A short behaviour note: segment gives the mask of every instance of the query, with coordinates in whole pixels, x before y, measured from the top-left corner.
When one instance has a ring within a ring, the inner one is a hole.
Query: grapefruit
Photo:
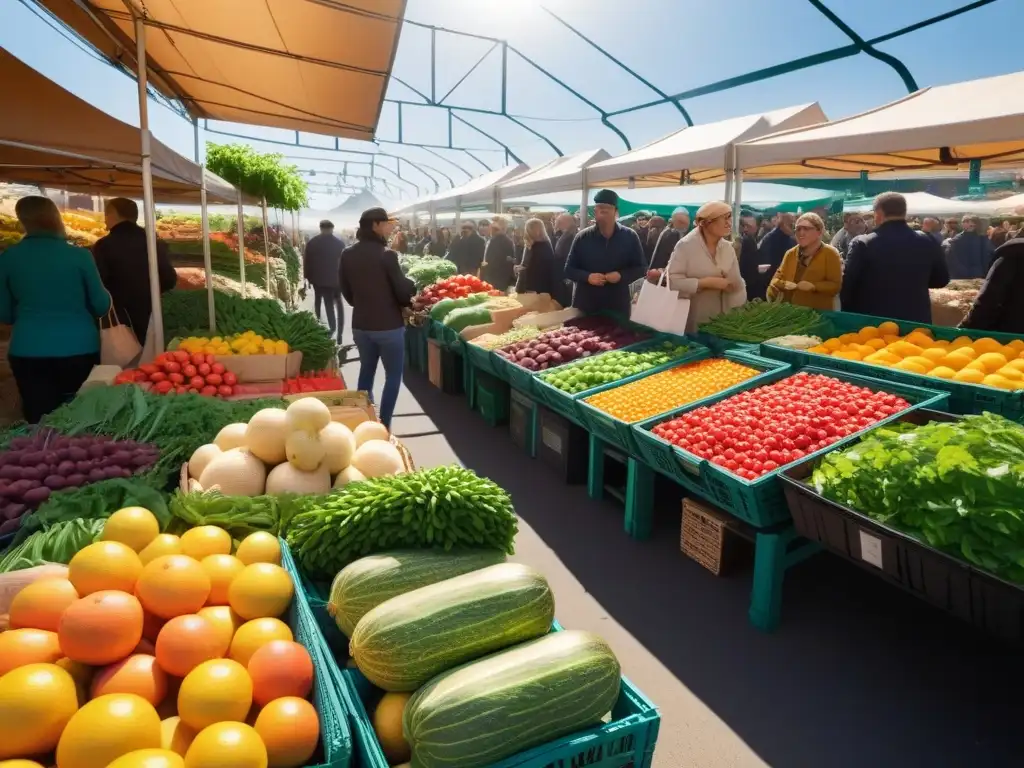
[[[182,552],[198,561],[210,555],[219,554],[230,554],[232,543],[230,535],[219,527],[206,525],[190,529],[181,536],[180,543]]]
[[[119,757],[137,750],[160,748],[160,720],[153,706],[140,697],[132,694],[108,694],[92,700],[74,714],[61,735],[56,751],[57,765],[61,768],[95,768],[108,765]]]
[[[231,583],[228,594],[231,607],[238,615],[247,620],[269,617],[278,617],[286,611],[294,593],[292,581],[288,573],[282,567],[268,563],[255,563],[246,567]]]
[[[269,768],[300,768],[308,764],[316,749],[319,739],[319,721],[313,705],[299,697],[284,697],[275,700],[266,705],[257,716],[254,729],[266,746]],[[391,755],[385,751],[386,756],[391,760]],[[399,733],[401,733],[401,723],[399,719]]]
[[[91,665],[106,665],[119,661],[132,653],[142,637],[143,611],[139,601],[131,594],[113,590],[96,592],[78,600],[66,609],[61,619],[57,634],[63,655],[72,660]]]
[[[178,712],[183,722],[198,731],[216,723],[227,721],[243,722],[252,704],[252,682],[243,665],[228,659],[216,659],[201,663],[184,678],[178,693]]]
[[[228,654],[230,658],[247,667],[252,655],[262,646],[272,641],[279,640],[293,641],[293,634],[288,625],[278,619],[272,618],[263,618],[246,622],[237,629],[231,643]]]
[[[141,562],[145,565],[157,558],[167,555],[178,554],[182,554],[179,536],[164,533],[159,535],[148,544],[139,554]]]
[[[31,664],[56,662],[64,656],[56,632],[27,628],[20,628],[0,633],[0,677],[15,668]]]
[[[236,630],[245,622],[226,605],[220,606],[208,606],[201,609],[197,615],[207,619],[213,626],[217,633],[219,651],[217,655],[221,657],[226,657]]]
[[[13,670],[0,678],[0,759],[50,753],[56,746],[65,727],[78,709],[78,704],[75,683],[70,674],[54,664],[30,664]]]
[[[186,754],[185,763],[186,768],[268,768],[268,753],[260,737],[253,728],[241,722],[220,722],[204,729],[196,737]]]
[[[159,617],[167,619],[187,614],[193,614],[205,604],[211,589],[210,580],[198,561],[186,555],[167,555],[153,560],[144,567],[136,585],[135,593],[146,610]]]
[[[237,549],[236,556],[243,564],[248,565],[258,562],[280,565],[281,559],[281,549],[277,538],[270,533],[259,531],[251,534],[241,541]]]
[[[159,522],[152,512],[142,507],[135,506],[123,508],[113,513],[108,519],[104,526],[100,539],[104,541],[116,541],[126,545],[136,552],[140,552],[150,544],[159,534]]]
[[[114,541],[99,541],[85,547],[73,556],[68,566],[68,578],[80,596],[84,597],[95,592],[113,590],[132,592],[143,567],[137,553],[125,544]]]
[[[99,670],[93,678],[91,686],[91,699],[108,694],[135,694],[144,699],[155,707],[159,705],[166,696],[168,683],[166,672],[158,665],[155,657],[151,655],[135,654],[123,660]]]
[[[68,606],[80,597],[71,582],[64,578],[47,578],[32,583],[22,589],[14,597],[9,609],[10,629],[32,628],[56,632],[61,615]]]
[[[247,567],[236,557],[224,554],[206,556],[200,563],[210,582],[211,586],[210,592],[206,602],[210,605],[228,605],[228,590],[232,581]]]
[[[253,682],[254,702],[261,707],[278,698],[289,696],[307,698],[312,687],[314,671],[308,651],[297,642],[279,640],[265,644],[253,653],[247,666],[248,671]]]
[[[155,644],[155,654],[157,662],[167,673],[179,677],[184,677],[201,663],[218,657],[223,651],[221,636],[212,623],[199,615],[183,615],[169,620],[160,631]]]

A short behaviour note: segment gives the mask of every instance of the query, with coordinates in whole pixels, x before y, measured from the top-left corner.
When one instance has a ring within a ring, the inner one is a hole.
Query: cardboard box
[[[332,420],[343,424],[353,430],[357,425],[365,421],[378,421],[377,414],[366,392],[354,390],[338,390],[334,391],[289,394],[283,398],[290,403],[306,397],[314,397],[325,403],[330,411]]]
[[[442,350],[440,342],[435,339],[428,339],[428,356],[427,365],[428,379],[432,385],[440,389],[442,386],[442,367],[441,354]]]
[[[296,376],[300,373],[302,360],[302,352],[296,351],[285,355],[235,355],[218,357],[218,362],[222,363],[226,369],[234,373],[242,383],[280,381]]]

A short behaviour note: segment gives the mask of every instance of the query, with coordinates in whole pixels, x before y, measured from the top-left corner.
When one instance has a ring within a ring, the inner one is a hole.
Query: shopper
[[[734,243],[740,267],[740,273],[745,283],[748,300],[752,300],[757,294],[758,286],[762,279],[759,264],[759,253],[757,245],[757,237],[758,225],[754,215],[744,215],[740,217],[739,237]]]
[[[921,230],[933,238],[938,243],[941,245],[943,241],[942,231],[942,224],[937,217],[925,217],[922,222]]]
[[[795,232],[798,245],[786,253],[780,266],[774,275],[767,289],[767,299],[771,301],[781,301],[822,310],[831,310],[835,308],[836,297],[840,292],[842,281],[842,263],[838,249],[823,243],[824,222],[816,213],[806,213],[796,220]]]
[[[400,230],[396,230],[388,246],[398,254],[406,254],[408,251],[408,242],[404,231]]]
[[[775,227],[760,241],[758,248],[758,258],[759,264],[767,264],[768,267],[764,273],[759,275],[758,283],[756,292],[752,292],[752,298],[765,298],[768,283],[780,265],[786,252],[797,245],[793,236],[795,221],[795,215],[791,213],[778,213]]]
[[[106,315],[111,308],[111,299],[103,285],[95,262],[88,250],[69,244],[60,214],[55,204],[47,197],[29,196],[17,201],[15,213],[26,233],[23,239],[0,254],[0,322],[13,325],[8,360],[18,388],[26,421],[35,424],[44,416],[72,398],[100,360],[100,336],[96,318]]]
[[[93,255],[101,278],[112,299],[115,313],[119,322],[131,328],[142,348],[145,344],[152,312],[149,265],[146,232],[137,224],[138,206],[135,201],[124,198],[112,198],[105,204],[105,218],[108,234],[93,244]],[[171,262],[166,243],[157,239],[157,261],[160,292],[165,293],[173,289],[177,282],[177,275]]]
[[[558,263],[542,220],[533,217],[526,222],[524,230],[525,247],[522,264],[516,267],[517,272],[516,293],[546,293],[553,296],[557,293],[559,284],[564,280],[564,266]]]
[[[931,322],[930,288],[941,288],[949,283],[949,272],[940,246],[926,234],[912,230],[906,222],[906,199],[898,193],[888,192],[876,197],[874,203],[874,231],[853,239],[846,262],[840,296],[843,311],[877,316],[927,324]]]
[[[858,236],[864,232],[864,222],[860,215],[853,213],[845,213],[843,216],[843,227],[831,238],[831,247],[837,250],[843,260],[845,259],[848,253],[850,243],[854,237]]]
[[[740,274],[739,263],[734,249],[727,239],[732,227],[732,209],[726,202],[714,201],[705,204],[697,211],[695,228],[678,242],[669,260],[667,283],[669,288],[678,292],[680,298],[690,299],[690,306],[686,326],[686,333],[694,333],[699,325],[722,313],[730,311],[746,302],[746,287]],[[651,282],[659,282],[662,270],[650,270],[647,276]]]
[[[304,273],[306,281],[310,283],[314,292],[314,305],[316,317],[320,318],[321,305],[325,305],[328,326],[332,335],[336,334],[337,342],[341,343],[344,326],[344,312],[340,297],[340,286],[339,269],[345,244],[334,235],[334,224],[327,219],[320,221],[320,234],[312,238],[306,247],[304,255]]]
[[[482,279],[490,284],[497,290],[504,292],[513,284],[514,267],[516,263],[514,242],[507,233],[507,221],[502,217],[496,216],[492,219],[490,228],[491,236],[486,246],[482,268]]]
[[[943,243],[950,279],[980,279],[985,277],[991,265],[993,256],[993,246],[986,232],[981,231],[981,221],[978,216],[967,215],[962,218],[962,231]]]
[[[565,266],[565,276],[575,284],[572,306],[589,313],[607,310],[628,317],[631,307],[630,284],[644,275],[644,260],[643,249],[636,232],[617,223],[619,196],[611,189],[601,189],[595,197],[595,224],[580,231],[572,242]]]
[[[562,213],[556,219],[556,231],[560,232],[558,238],[554,243],[554,252],[561,278],[556,284],[552,298],[565,308],[572,304],[573,283],[565,277],[565,267],[571,247],[579,228],[577,218],[567,213]]]
[[[663,269],[667,266],[669,257],[678,242],[690,229],[690,217],[688,209],[684,207],[677,207],[670,216],[669,227],[661,232],[656,243],[650,260],[649,269]]]
[[[454,263],[459,274],[478,275],[483,260],[485,245],[483,238],[477,233],[473,220],[461,221],[460,236],[454,240],[447,254],[447,259]]]
[[[352,325],[354,342],[361,358],[357,389],[368,392],[373,401],[374,380],[379,361],[384,366],[385,382],[379,405],[379,416],[382,423],[390,429],[395,406],[401,386],[404,366],[404,327],[403,308],[409,307],[416,285],[401,273],[396,252],[387,248],[387,239],[395,222],[383,208],[371,208],[362,213],[356,235],[357,243],[344,250],[341,257],[340,285],[343,296],[353,307]]]
[[[1024,303],[1021,299],[1024,294],[1024,238],[1018,237],[1007,241],[995,251],[995,260],[975,301],[965,320],[961,324],[961,328],[1017,334],[1024,334]]]

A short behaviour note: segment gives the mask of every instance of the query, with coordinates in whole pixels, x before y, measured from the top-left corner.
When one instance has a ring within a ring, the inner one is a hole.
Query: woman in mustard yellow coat
[[[796,222],[795,233],[798,245],[786,252],[767,290],[767,300],[772,301],[783,301],[820,310],[834,310],[842,282],[842,264],[839,252],[831,246],[822,242],[824,223],[818,214],[808,213],[802,215]]]

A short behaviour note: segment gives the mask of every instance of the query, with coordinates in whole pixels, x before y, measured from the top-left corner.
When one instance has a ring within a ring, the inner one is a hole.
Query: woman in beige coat
[[[698,326],[718,315],[740,306],[746,302],[746,287],[740,273],[738,260],[734,249],[726,238],[731,231],[732,221],[731,209],[725,202],[708,202],[698,210],[694,229],[678,241],[671,255],[668,266],[668,287],[677,292],[680,298],[691,300],[686,327],[687,334],[695,332]],[[656,283],[661,278],[661,270],[650,270],[648,279]]]

